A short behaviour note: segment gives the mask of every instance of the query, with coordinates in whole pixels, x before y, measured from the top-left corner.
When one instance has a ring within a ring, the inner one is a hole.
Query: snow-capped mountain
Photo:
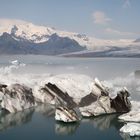
[[[65,53],[80,51],[85,49],[85,47],[79,45],[79,43],[73,39],[72,39],[67,36],[61,36],[56,32],[60,32],[52,28],[40,26],[37,26],[27,22],[18,20],[0,20],[0,54],[42,54],[55,55]]]
[[[20,37],[34,42],[35,43],[39,43],[47,41],[48,39],[47,37],[53,34],[54,33],[55,33],[53,29],[48,27],[38,26],[35,25],[31,23],[19,20],[15,20],[1,19],[0,22],[0,35],[1,35],[5,32],[9,33],[10,34],[14,34],[18,37]]]
[[[98,51],[107,51],[115,47],[124,48],[127,46],[135,46],[138,44],[139,47],[139,43],[134,40],[125,39],[117,40],[108,40],[98,39],[93,37],[89,37],[83,34],[80,34],[71,32],[56,30],[58,29],[42,26],[38,26],[26,21],[18,20],[0,19],[0,53],[7,54],[48,54],[53,55],[66,53],[77,52],[85,50]]]

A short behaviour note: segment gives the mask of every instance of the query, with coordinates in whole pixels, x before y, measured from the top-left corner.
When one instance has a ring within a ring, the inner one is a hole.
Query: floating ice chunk
[[[79,112],[79,110],[75,109],[69,109],[65,107],[59,107],[56,109],[55,116],[55,120],[65,122],[76,122],[81,120],[81,116]]]
[[[21,67],[24,67],[26,65],[24,63],[20,63],[18,60],[15,60],[10,62],[12,64],[10,66],[2,67],[0,69],[0,73],[3,77],[3,75],[8,75],[12,73],[12,71],[17,69]]]
[[[115,111],[115,110],[111,108],[110,101],[109,97],[107,96],[103,96],[101,97],[97,100],[91,104],[87,106],[81,107],[79,108],[82,115],[83,116],[85,117],[96,116],[103,114],[114,113]]]
[[[122,132],[130,135],[131,136],[140,136],[140,123],[128,123],[124,125],[120,130],[120,132]]]
[[[77,74],[60,74],[62,75],[50,76],[52,77],[45,79],[47,80],[43,82],[43,85],[49,82],[56,85],[59,88],[64,92],[67,92],[69,96],[73,97],[75,102],[80,102],[81,98],[82,98],[90,93],[91,93],[93,85],[94,84],[93,79],[85,75]]]
[[[3,92],[4,95],[2,97],[2,102],[1,100],[0,106],[10,112],[13,113],[24,110],[25,109],[32,107],[37,105],[34,98],[32,91],[32,89],[23,85],[18,84],[15,84],[11,85],[7,87],[1,89],[2,91],[1,96]]]
[[[27,64],[21,63],[21,62],[17,60],[13,60],[12,62],[11,60],[11,64],[17,66],[25,66]]]
[[[21,63],[17,60],[14,60],[10,62],[12,63],[10,64],[15,65],[19,65]]]
[[[127,113],[120,116],[119,115],[119,119],[124,120],[122,121],[133,122],[140,122],[140,102],[136,101],[131,101],[132,107],[131,111]]]

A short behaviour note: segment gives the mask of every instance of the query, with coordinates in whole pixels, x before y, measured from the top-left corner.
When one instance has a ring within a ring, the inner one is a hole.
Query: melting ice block
[[[120,116],[119,115],[119,119],[127,122],[140,122],[140,102],[136,101],[131,101],[132,107],[131,111],[127,113]]]
[[[140,136],[140,123],[127,123],[127,124],[123,126],[120,130],[120,132],[122,132],[130,135],[131,136]]]

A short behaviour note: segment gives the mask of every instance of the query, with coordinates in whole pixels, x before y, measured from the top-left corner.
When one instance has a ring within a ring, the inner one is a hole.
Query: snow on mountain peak
[[[19,37],[25,38],[26,39],[31,40],[37,43],[38,43],[38,42],[37,38],[42,36],[44,35],[51,35],[55,32],[54,29],[47,27],[41,26],[37,26],[29,22],[24,21],[20,20],[14,20],[4,19],[0,19],[0,35],[1,35],[5,32],[9,33],[10,35],[15,27],[16,27],[15,35]],[[42,40],[39,40],[39,44],[41,42],[47,41],[47,38],[45,39],[42,37]]]
[[[122,46],[120,47],[126,46],[131,44],[134,40],[126,40],[128,39],[122,40],[106,40],[89,37],[83,34],[74,33],[72,32],[62,31],[56,30],[53,28],[42,26],[35,25],[29,22],[23,21],[24,20],[4,19],[0,19],[0,35],[1,35],[5,32],[9,33],[10,34],[15,34],[15,36],[32,41],[35,43],[40,43],[48,41],[50,36],[53,34],[56,34],[61,37],[68,37],[78,42],[81,46],[85,47],[85,45],[88,49],[93,50],[108,49],[108,46]]]

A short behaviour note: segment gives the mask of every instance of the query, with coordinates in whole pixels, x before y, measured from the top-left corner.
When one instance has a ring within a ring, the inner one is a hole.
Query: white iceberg
[[[55,116],[55,120],[65,122],[76,122],[81,120],[81,116],[78,109],[69,109],[65,107],[59,107],[56,109]]]
[[[127,122],[140,122],[140,102],[136,101],[131,101],[132,108],[130,112],[127,113],[120,116],[119,115],[119,119]]]
[[[120,132],[124,133],[125,134],[129,134],[131,136],[140,136],[140,124],[138,123],[128,123],[124,125],[120,130]]]
[[[10,62],[12,63],[10,64],[15,65],[19,65],[21,63],[17,60],[14,60]]]
[[[3,85],[0,86],[1,88],[0,87],[1,92],[0,97],[1,99],[0,104],[1,108],[5,109],[11,113],[14,113],[34,106],[37,105],[35,101],[34,97],[32,93],[32,89],[26,86],[18,84],[14,84],[9,86]]]
[[[119,112],[126,112],[130,110],[131,106],[128,99],[129,93],[126,88],[119,90],[114,90],[116,95],[111,98],[110,95],[110,91],[112,91],[112,89],[101,82],[100,82],[96,77],[94,81],[92,78],[85,75],[75,74],[63,74],[59,75],[54,75],[56,76],[49,75],[42,77],[44,78],[39,78],[38,81],[32,80],[30,82],[35,84],[28,84],[29,87],[25,86],[21,81],[25,78],[23,76],[22,80],[18,79],[17,84],[11,84],[7,85],[1,84],[0,103],[1,108],[3,108],[7,110],[12,113],[14,112],[21,111],[24,109],[29,108],[38,104],[38,102],[52,104],[56,106],[56,117],[55,115],[56,120],[65,121],[63,122],[77,121],[78,119],[77,114],[75,114],[76,117],[71,119],[73,116],[74,109],[77,108],[82,116],[96,116],[98,115]],[[4,83],[6,82],[1,82]]]
[[[103,96],[98,99],[98,100],[87,106],[81,107],[79,108],[82,115],[82,116],[87,117],[93,116],[97,116],[102,114],[106,114],[116,112],[113,108],[111,108],[110,100],[108,96]]]

